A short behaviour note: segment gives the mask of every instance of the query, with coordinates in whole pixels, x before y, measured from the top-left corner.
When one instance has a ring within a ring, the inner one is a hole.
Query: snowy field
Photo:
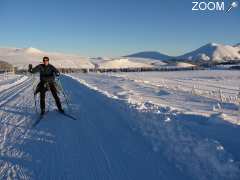
[[[203,71],[190,71],[168,72],[152,72],[108,74],[78,74],[73,76],[81,78],[82,82],[98,90],[116,98],[125,100],[131,103],[136,104],[152,103],[156,105],[167,107],[178,110],[187,114],[196,114],[203,115],[213,118],[211,119],[220,118],[233,123],[240,124],[240,118],[239,120],[240,112],[239,106],[240,100],[240,76],[239,71],[230,71],[224,70],[220,71],[207,70]]]
[[[129,73],[111,74],[73,74],[61,77],[62,83],[71,101],[71,109],[70,113],[76,117],[77,121],[72,120],[54,111],[55,107],[51,98],[46,102],[49,112],[36,128],[31,128],[37,117],[34,108],[33,92],[34,78],[25,76],[0,75],[0,179],[78,179],[95,180],[99,179],[110,180],[143,180],[147,179],[156,180],[162,179],[167,180],[238,180],[240,176],[240,128],[238,122],[239,105],[237,98],[239,91],[239,71],[192,71],[188,72]],[[204,93],[208,91],[213,93]]]

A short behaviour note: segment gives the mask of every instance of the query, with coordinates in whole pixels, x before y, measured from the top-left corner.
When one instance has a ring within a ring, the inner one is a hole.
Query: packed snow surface
[[[133,73],[113,75],[93,74],[73,74],[69,76],[62,76],[61,81],[70,101],[70,110],[65,106],[66,111],[76,117],[77,121],[72,120],[55,111],[54,103],[49,93],[47,95],[47,106],[49,111],[42,121],[34,128],[30,127],[36,120],[32,87],[36,84],[36,78],[31,76],[0,75],[0,157],[0,179],[78,179],[95,180],[99,179],[110,180],[114,179],[119,180],[143,180],[147,179],[156,180],[162,179],[173,180],[238,180],[240,176],[239,162],[240,158],[240,127],[232,122],[226,120],[221,116],[207,116],[199,114],[188,114],[183,111],[185,104],[189,111],[194,112],[197,107],[208,111],[207,102],[214,104],[220,102],[215,96],[207,98],[203,95],[189,93],[188,89],[175,89],[171,84],[194,82],[213,89],[214,86],[226,88],[227,94],[234,94],[238,84],[239,75],[232,72],[206,72],[196,72],[191,76],[185,73],[161,74],[138,74]],[[229,108],[233,112],[237,105],[233,102],[228,102],[223,109]],[[154,86],[162,81],[163,76],[170,86]],[[153,100],[161,99],[164,106]]]

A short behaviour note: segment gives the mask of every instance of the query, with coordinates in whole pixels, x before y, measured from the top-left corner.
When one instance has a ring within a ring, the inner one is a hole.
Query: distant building
[[[14,67],[10,64],[6,62],[2,61],[0,61],[0,73],[7,72],[14,72]]]

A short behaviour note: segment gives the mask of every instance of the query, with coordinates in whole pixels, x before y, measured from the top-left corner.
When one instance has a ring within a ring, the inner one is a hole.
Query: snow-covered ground
[[[153,66],[145,62],[143,62],[139,61],[139,62],[127,59],[126,57],[125,59],[121,59],[109,60],[99,62],[97,66],[99,67],[97,68],[104,69],[111,69],[128,68],[134,68],[149,67],[153,67]]]
[[[239,106],[234,102],[222,103],[214,96],[208,97],[204,94],[200,95],[196,92],[192,93],[187,89],[189,82],[200,84],[204,87],[214,89],[209,85],[226,87],[230,95],[238,86],[239,75],[233,71],[199,72],[195,71],[190,78],[190,72],[153,73],[105,74],[75,74],[61,77],[62,83],[71,100],[72,114],[76,117],[77,121],[72,120],[54,111],[55,107],[51,98],[47,101],[48,113],[36,128],[28,128],[37,118],[34,109],[34,104],[32,87],[35,83],[33,77],[11,75],[8,77],[0,75],[0,96],[0,179],[102,179],[157,180],[161,179],[174,180],[238,180],[240,176],[240,169],[239,165],[240,159],[240,128],[237,124],[227,121],[221,116],[206,116],[206,112],[213,113],[205,107],[208,103],[221,104],[224,108],[229,107],[230,111],[235,112],[234,108]],[[193,112],[197,109],[204,109],[203,115]],[[175,90],[175,85],[180,81],[183,86]],[[164,80],[164,86],[157,86]],[[182,107],[186,104],[186,108]]]
[[[0,92],[1,92],[10,88],[20,83],[24,82],[27,78],[26,76],[17,75],[16,77],[16,75],[4,73],[5,74],[0,74]]]
[[[229,121],[233,123],[240,124],[240,111],[239,107],[240,95],[240,76],[239,71],[226,71],[228,70],[220,71],[207,70],[203,71],[190,71],[168,72],[152,72],[108,74],[74,74],[74,76],[79,78],[83,81],[96,89],[96,88],[120,99],[123,99],[131,103],[140,103],[140,104],[148,102],[158,105],[175,109],[188,114],[198,114],[207,116],[213,118],[211,119],[220,118]]]

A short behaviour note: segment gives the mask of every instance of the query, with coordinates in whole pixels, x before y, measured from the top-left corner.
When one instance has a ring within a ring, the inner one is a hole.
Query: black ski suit
[[[60,100],[58,96],[57,88],[56,87],[55,76],[59,76],[60,74],[60,73],[54,66],[50,64],[48,65],[41,64],[33,68],[32,67],[30,64],[29,68],[29,72],[31,73],[35,73],[39,72],[40,74],[40,81],[36,88],[35,95],[38,93],[40,93],[40,101],[41,113],[43,114],[45,111],[45,95],[49,88],[54,98],[59,111],[63,111],[62,108],[62,106]]]

